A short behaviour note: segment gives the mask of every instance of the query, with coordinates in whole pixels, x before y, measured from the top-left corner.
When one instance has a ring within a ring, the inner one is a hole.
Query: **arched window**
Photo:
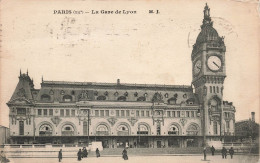
[[[219,93],[219,87],[217,85],[217,93]]]
[[[96,129],[96,135],[100,136],[104,136],[109,135],[108,131],[108,127],[106,125],[102,124],[100,126],[99,124],[97,128]]]
[[[142,124],[141,123],[138,127],[138,129],[137,134],[140,135],[148,135],[149,131],[149,129],[146,125]]]
[[[99,96],[98,95],[97,100],[101,101],[106,100],[106,96]]]
[[[41,97],[41,101],[45,102],[49,102],[51,99],[49,95],[45,94],[44,93]]]
[[[210,93],[212,93],[212,86],[210,86]]]
[[[210,106],[212,111],[218,111],[218,104],[216,100],[214,99],[213,98],[210,102]]]
[[[120,101],[126,101],[126,97],[124,96],[120,96],[120,98],[119,96],[117,100]]]
[[[179,128],[175,125],[171,125],[168,132],[168,135],[179,135]]]
[[[73,126],[69,124],[66,125],[65,124],[62,128],[62,136],[73,136],[75,133],[74,134],[75,130]]]
[[[199,131],[199,127],[197,125],[193,124],[192,124],[188,126],[187,131],[187,135],[198,135]]]
[[[66,102],[71,102],[72,100],[72,96],[68,95],[64,95],[63,97],[63,101]]]
[[[215,86],[213,86],[213,91],[215,94]]]
[[[118,136],[124,136],[129,135],[129,129],[126,125],[122,124],[117,127],[117,132]]]
[[[44,124],[40,126],[39,131],[39,136],[52,136],[52,134],[53,130],[51,126],[47,124]]]
[[[140,96],[142,97],[137,98],[137,101],[146,101],[146,98],[144,96]]]

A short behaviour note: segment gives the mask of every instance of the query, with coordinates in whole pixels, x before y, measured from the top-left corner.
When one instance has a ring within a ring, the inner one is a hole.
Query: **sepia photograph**
[[[118,163],[122,162],[137,163],[178,162],[185,163],[259,163],[259,148],[260,70],[260,10],[259,1],[255,0],[240,1],[236,0],[189,0],[185,1],[175,0],[158,1],[136,0],[107,0],[44,0],[0,0],[0,163],[35,163],[71,163],[75,162],[108,163]]]

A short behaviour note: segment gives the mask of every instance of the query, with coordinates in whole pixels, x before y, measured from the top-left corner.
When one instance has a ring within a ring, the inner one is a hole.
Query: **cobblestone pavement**
[[[223,158],[219,155],[215,155],[217,156],[209,156],[207,157],[207,161],[203,161],[203,156],[133,156],[129,157],[129,160],[124,160],[120,157],[106,157],[94,158],[96,157],[85,158],[81,161],[77,161],[77,158],[63,158],[61,162],[64,163],[74,163],[78,162],[91,163],[201,163],[205,162],[210,163],[260,163],[259,158],[259,156],[237,155],[236,154],[232,160],[229,155],[227,159],[221,159]],[[58,158],[10,158],[10,161],[14,163],[58,163]]]

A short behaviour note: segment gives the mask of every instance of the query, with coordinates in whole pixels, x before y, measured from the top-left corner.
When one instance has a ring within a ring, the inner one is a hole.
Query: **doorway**
[[[161,148],[161,141],[157,141],[157,148]]]

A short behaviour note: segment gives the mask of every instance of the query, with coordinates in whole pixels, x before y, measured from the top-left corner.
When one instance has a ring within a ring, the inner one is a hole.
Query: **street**
[[[144,162],[153,163],[184,163],[201,163],[205,162],[216,163],[255,163],[259,162],[259,156],[237,155],[236,154],[232,160],[229,155],[227,159],[221,159],[223,158],[219,155],[213,156],[207,156],[207,161],[202,161],[203,157],[202,155],[200,156],[129,156],[129,160],[124,160],[120,157],[106,157],[94,158],[96,157],[85,158],[81,161],[77,161],[77,158],[64,158],[62,159],[62,163],[74,163],[78,162],[97,163],[146,163]],[[14,163],[26,163],[30,162],[37,163],[58,163],[58,158],[10,158],[10,161]]]

